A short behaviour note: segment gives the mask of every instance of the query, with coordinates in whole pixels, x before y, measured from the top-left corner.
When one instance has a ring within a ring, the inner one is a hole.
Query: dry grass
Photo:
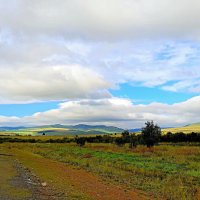
[[[46,151],[50,151],[52,145],[49,147],[45,145],[38,146],[36,145],[28,145],[24,146],[23,144],[3,144],[4,148],[13,153],[17,159],[19,159],[22,164],[31,170],[35,174],[40,177],[41,180],[47,182],[47,184],[52,186],[55,190],[56,188],[58,193],[65,193],[67,198],[65,199],[78,200],[88,200],[92,199],[101,200],[108,200],[112,199],[121,200],[125,200],[134,198],[136,200],[141,200],[146,199],[142,193],[138,191],[134,190],[125,190],[121,186],[117,186],[112,184],[106,184],[95,175],[83,169],[79,166],[74,167],[70,165],[66,165],[60,162],[53,161],[52,159],[45,158],[40,155],[32,153],[39,150],[45,148]],[[91,159],[88,155],[82,159]]]
[[[19,200],[30,197],[31,195],[31,193],[26,189],[18,187],[17,186],[12,184],[12,180],[14,179],[17,174],[16,170],[13,165],[12,159],[14,158],[9,156],[8,157],[7,152],[5,152],[0,146],[0,154],[1,152],[0,159],[0,197],[1,195],[14,199]]]
[[[71,165],[91,172],[100,177],[106,182],[122,186],[127,189],[138,189],[147,192],[150,196],[154,194],[154,198],[163,199],[169,199],[173,200],[177,199],[184,200],[197,199],[197,192],[200,187],[200,147],[194,146],[170,146],[165,145],[157,146],[151,149],[149,149],[143,146],[140,146],[135,149],[129,149],[127,146],[123,147],[118,147],[112,144],[87,144],[84,148],[79,147],[74,144],[26,144],[26,147],[22,144],[12,144],[12,149],[18,148],[22,152],[28,152],[35,156],[37,154],[40,158],[44,157]],[[40,173],[41,165],[38,169],[38,173]]]
[[[181,127],[172,128],[164,129],[161,131],[165,134],[168,132],[176,133],[178,132],[182,132],[188,134],[186,133],[196,132],[200,132],[200,124],[195,124],[193,125]]]

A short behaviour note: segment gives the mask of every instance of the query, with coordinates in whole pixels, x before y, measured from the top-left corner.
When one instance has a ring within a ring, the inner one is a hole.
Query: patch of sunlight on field
[[[55,131],[66,131],[70,129],[66,128],[57,128],[51,127],[48,127],[44,128],[29,128],[24,130],[27,131],[25,130],[30,131],[36,132],[43,131],[50,131],[48,130],[52,131],[50,130]]]
[[[161,131],[165,134],[168,132],[177,133],[178,132],[182,132],[188,134],[186,133],[196,132],[200,132],[200,125],[197,125],[193,126],[188,126],[182,127],[172,128],[164,129]]]
[[[0,135],[6,135],[4,136],[8,135],[13,136],[18,135],[25,136],[27,135],[36,136],[40,134],[42,134],[43,130],[45,132],[51,131],[49,132],[53,131],[51,132],[58,132],[59,135],[59,133],[62,134],[64,132],[66,132],[66,134],[69,129],[65,128],[56,128],[52,127],[50,128],[29,128],[16,130],[8,131],[2,131],[1,130]]]

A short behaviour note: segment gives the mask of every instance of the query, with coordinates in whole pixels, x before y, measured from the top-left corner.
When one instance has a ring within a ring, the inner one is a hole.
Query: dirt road
[[[6,153],[0,149],[0,200],[51,200],[60,199],[58,200],[66,199],[64,195],[56,193],[56,191],[48,186],[43,182],[27,168],[25,167],[21,164],[19,162],[13,154],[10,154]]]
[[[145,195],[138,191],[134,190],[126,190],[120,186],[115,185],[103,182],[99,177],[85,170],[48,159],[42,157],[32,153],[23,151],[16,149],[7,150],[0,148],[0,185],[4,187],[0,187],[0,199],[7,200],[41,200],[46,199],[51,200],[60,200],[64,199],[71,200],[91,200],[89,199],[98,200],[137,200],[150,199],[145,197]]]

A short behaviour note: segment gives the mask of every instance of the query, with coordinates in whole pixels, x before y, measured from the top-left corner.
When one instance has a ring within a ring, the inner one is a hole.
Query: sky
[[[153,120],[161,126],[180,126],[200,121],[200,4],[199,0],[96,0],[59,0],[59,4],[57,0],[0,0],[0,126],[26,126],[56,124],[80,124],[78,123],[111,125],[126,128],[139,128],[148,120]]]

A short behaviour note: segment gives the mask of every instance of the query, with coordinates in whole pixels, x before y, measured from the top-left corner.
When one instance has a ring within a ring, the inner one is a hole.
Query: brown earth
[[[23,187],[27,188],[32,195],[30,200],[35,199],[60,199],[64,199],[75,200],[73,199],[84,200],[92,199],[97,200],[140,200],[151,199],[142,192],[134,189],[128,190],[124,189],[123,187],[103,182],[100,178],[93,174],[85,170],[59,162],[44,158],[33,153],[21,150],[15,149],[9,149],[9,150],[17,160],[14,166],[19,178],[20,182],[24,182]],[[28,182],[24,179],[29,178],[30,182],[35,183],[31,186],[27,186]],[[27,176],[23,177],[24,171]],[[44,186],[40,185],[43,181]],[[7,200],[13,200],[12,198]],[[25,198],[22,200],[26,200]]]
[[[52,188],[48,187],[49,186],[44,187],[42,182],[27,168],[26,168],[21,164],[16,159],[12,154],[3,153],[0,153],[0,200],[50,200],[61,199],[56,191],[52,190]],[[0,151],[1,152],[1,148]]]

